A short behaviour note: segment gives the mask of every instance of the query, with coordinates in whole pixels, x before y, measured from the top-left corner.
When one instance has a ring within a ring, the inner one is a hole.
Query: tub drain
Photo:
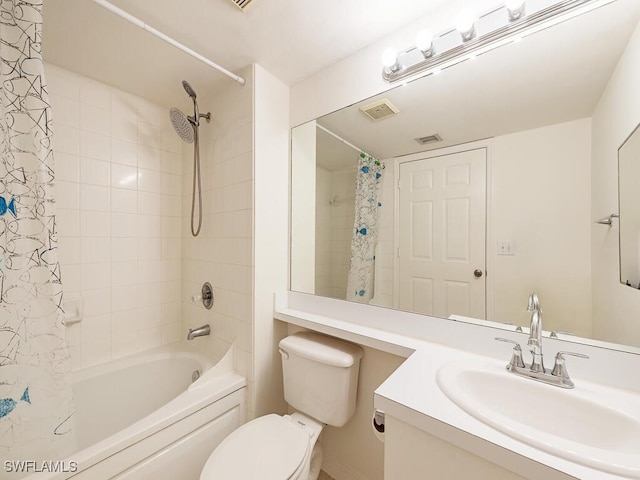
[[[196,370],[193,371],[192,376],[192,383],[196,381],[200,376],[200,371],[196,369]]]

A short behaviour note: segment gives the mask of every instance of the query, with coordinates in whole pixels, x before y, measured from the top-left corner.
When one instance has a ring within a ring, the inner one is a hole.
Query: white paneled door
[[[398,307],[404,310],[448,318],[452,314],[485,319],[486,168],[486,149],[481,148],[468,151],[402,162],[399,166],[398,277]]]

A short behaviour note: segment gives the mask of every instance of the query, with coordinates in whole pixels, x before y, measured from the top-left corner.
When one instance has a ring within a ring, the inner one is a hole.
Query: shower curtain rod
[[[316,126],[327,133],[343,143],[357,151],[358,151],[372,158],[377,158],[349,142],[330,130],[325,127],[324,127],[316,122]]]
[[[205,57],[187,47],[170,37],[147,24],[138,18],[119,8],[105,0],[91,0],[96,4],[104,8],[153,35],[171,45],[231,78],[242,85],[245,85],[245,79],[229,71]]]

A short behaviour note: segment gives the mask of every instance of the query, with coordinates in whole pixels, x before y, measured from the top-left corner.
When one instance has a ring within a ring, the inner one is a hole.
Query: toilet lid
[[[278,415],[270,414],[256,419],[243,425],[227,437],[214,451],[209,458],[200,476],[200,480],[283,480],[291,478],[304,460],[309,447],[310,438],[307,432],[290,421]]]

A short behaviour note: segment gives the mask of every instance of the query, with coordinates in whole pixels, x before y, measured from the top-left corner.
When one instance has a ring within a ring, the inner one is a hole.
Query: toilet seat
[[[200,480],[287,480],[296,478],[302,464],[307,457],[311,443],[309,433],[286,418],[272,413],[246,423],[231,434],[216,448],[207,461],[201,474]]]

